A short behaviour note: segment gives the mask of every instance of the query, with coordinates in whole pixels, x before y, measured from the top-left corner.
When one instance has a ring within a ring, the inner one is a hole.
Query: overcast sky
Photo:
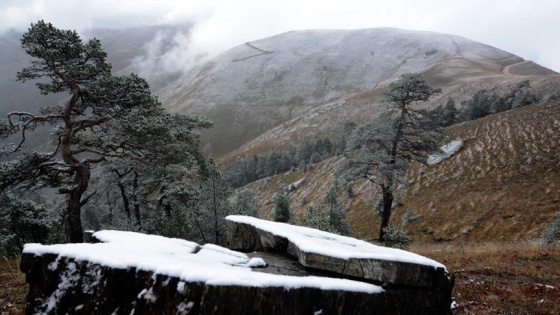
[[[391,27],[439,32],[463,36],[510,52],[560,72],[560,0],[340,0],[336,1],[322,0],[106,0],[0,0],[0,32],[10,29],[25,30],[33,22],[42,19],[60,28],[82,31],[92,28],[113,28],[185,22],[196,23],[189,42],[199,48],[215,54],[242,43],[292,30],[320,28],[339,29],[349,29],[379,27]]]

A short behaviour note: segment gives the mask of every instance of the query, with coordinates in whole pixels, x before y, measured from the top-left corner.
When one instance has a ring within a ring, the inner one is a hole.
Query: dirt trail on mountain
[[[245,57],[233,60],[234,62],[246,60],[251,58],[263,55],[270,54],[274,53],[275,52],[265,50],[257,47],[253,45],[249,42],[246,42],[245,45],[254,50],[257,50],[259,53]]]
[[[520,62],[506,66],[502,69],[502,73],[506,75],[512,75],[511,70],[512,67],[527,63],[529,62],[529,60],[525,60]]]

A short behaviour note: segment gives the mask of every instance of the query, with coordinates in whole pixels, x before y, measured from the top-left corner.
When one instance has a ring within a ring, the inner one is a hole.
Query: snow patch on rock
[[[230,250],[210,243],[203,246],[188,241],[132,232],[114,231],[101,231],[94,233],[93,237],[104,242],[93,244],[60,244],[54,245],[26,244],[22,253],[38,255],[53,254],[72,259],[120,269],[134,268],[168,276],[177,277],[182,280],[177,286],[178,291],[184,290],[186,282],[202,282],[208,285],[231,285],[257,287],[282,287],[286,289],[299,288],[318,288],[324,290],[336,290],[369,293],[373,294],[383,292],[381,287],[361,282],[349,280],[318,277],[298,277],[269,274],[252,271],[251,267],[263,267],[267,263],[261,258],[249,258],[246,254]],[[78,280],[79,275],[76,270],[75,263],[71,262],[61,276],[63,280],[53,295],[45,301],[45,309],[52,309],[61,295]],[[140,293],[144,299],[154,300],[150,291]],[[95,284],[95,271],[91,282]]]
[[[463,145],[463,141],[461,140],[455,140],[445,145],[440,148],[441,152],[441,153],[436,154],[432,155],[429,156],[427,161],[428,165],[434,165],[439,163],[446,159],[447,159],[456,153],[461,149]]]
[[[435,269],[440,268],[446,268],[442,264],[426,257],[406,251],[398,249],[379,246],[353,238],[339,235],[315,229],[259,219],[247,216],[231,215],[226,217],[226,220],[234,222],[247,224],[259,229],[287,239],[298,247],[301,251],[348,260],[353,258],[360,259],[371,259],[404,262],[409,263],[431,266]]]

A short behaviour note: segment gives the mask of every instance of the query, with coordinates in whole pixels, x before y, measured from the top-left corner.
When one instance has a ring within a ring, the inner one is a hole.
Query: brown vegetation
[[[551,222],[560,209],[560,122],[560,102],[541,105],[533,105],[493,115],[466,123],[449,127],[446,131],[450,138],[464,140],[464,145],[454,156],[436,165],[415,167],[410,173],[409,184],[392,215],[392,222],[412,235],[415,243],[462,242],[508,242],[537,239],[546,225]],[[334,183],[337,178],[335,169],[344,156],[338,156],[314,165],[307,170],[300,169],[254,182],[245,187],[256,194],[260,212],[266,219],[273,206],[272,201],[277,190],[300,180],[304,181],[290,193],[292,210],[301,216],[309,205],[323,204],[326,192]],[[339,192],[339,203],[347,209],[346,217],[351,227],[351,235],[358,238],[374,240],[377,236],[380,216],[373,210],[379,196],[375,194],[375,187],[364,181],[357,181],[352,184],[354,195],[349,198],[345,192]],[[409,208],[416,219],[403,225],[403,218]]]
[[[456,304],[452,314],[560,314],[560,256],[560,247],[542,247],[532,243],[522,243],[518,242],[505,244],[453,245],[419,245],[413,246],[412,251],[432,258],[446,265],[448,269],[457,278],[453,294]]]
[[[412,233],[417,241],[425,242],[456,241],[494,242],[527,240],[537,238],[547,223],[551,222],[560,209],[560,102],[541,105],[534,105],[490,116],[463,124],[452,126],[447,129],[450,139],[463,139],[464,145],[460,151],[449,159],[437,165],[416,168],[411,175],[411,183],[406,191],[403,206],[397,209],[395,219],[410,207],[422,217],[405,227]]]
[[[15,257],[8,259],[4,258],[0,259],[0,314],[4,315],[23,314],[23,311],[25,303],[25,298],[27,291],[24,274],[19,271],[19,257]]]

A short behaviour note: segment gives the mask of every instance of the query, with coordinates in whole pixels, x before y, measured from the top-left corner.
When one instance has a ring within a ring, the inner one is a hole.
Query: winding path
[[[512,75],[511,71],[511,67],[512,67],[527,63],[529,62],[529,60],[526,60],[516,63],[503,67],[502,72],[503,74],[508,75]]]
[[[246,42],[245,45],[252,49],[257,50],[259,53],[242,58],[237,59],[233,60],[234,62],[246,60],[257,56],[269,54],[274,53],[271,51],[269,51],[256,47],[249,42]]]

